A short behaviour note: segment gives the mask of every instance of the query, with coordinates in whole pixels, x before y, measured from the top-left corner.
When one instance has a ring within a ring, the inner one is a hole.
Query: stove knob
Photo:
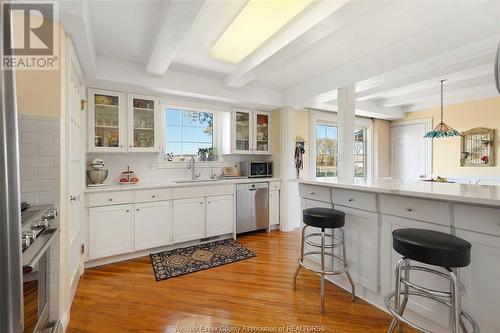
[[[23,234],[21,238],[22,249],[25,250],[27,248],[28,248],[31,243],[30,238],[28,235]]]
[[[58,215],[59,217],[59,212],[57,208],[56,210],[55,207],[52,211],[43,217],[45,219],[50,220],[55,219]]]
[[[43,229],[47,228],[49,224],[48,219],[44,218],[43,218],[39,221],[34,223],[31,227],[32,230],[37,229]]]
[[[30,243],[30,244],[35,240],[37,235],[36,231],[32,230],[28,231],[27,231],[23,233],[23,237],[27,237],[29,239]]]

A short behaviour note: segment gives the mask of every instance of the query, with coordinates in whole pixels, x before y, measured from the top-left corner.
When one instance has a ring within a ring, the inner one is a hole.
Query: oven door
[[[267,162],[250,162],[250,172],[249,177],[266,177],[268,174],[267,166]]]
[[[49,269],[48,265],[49,259],[48,260],[49,253],[47,250],[33,266],[33,270],[31,272],[23,274],[23,292],[24,314],[24,333],[40,332],[45,325],[48,319],[49,304],[48,299],[48,277]]]

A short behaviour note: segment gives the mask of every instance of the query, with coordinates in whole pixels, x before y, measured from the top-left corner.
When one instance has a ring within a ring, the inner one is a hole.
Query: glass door
[[[234,112],[235,140],[235,151],[239,153],[244,153],[252,151],[251,130],[251,111],[243,110],[237,110]]]
[[[270,114],[263,112],[255,112],[254,122],[255,130],[255,142],[254,149],[255,151],[269,153],[270,151]]]
[[[122,105],[123,95],[110,93],[103,91],[89,91],[89,100],[91,101],[89,122],[91,132],[93,128],[93,135],[89,137],[89,151],[123,151],[123,143],[125,120],[122,116]]]
[[[129,95],[129,150],[140,151],[156,151],[158,146],[156,136],[157,110],[157,100],[153,98],[144,96],[135,96]]]

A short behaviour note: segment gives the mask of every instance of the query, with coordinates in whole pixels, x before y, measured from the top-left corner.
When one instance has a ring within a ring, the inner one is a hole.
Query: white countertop
[[[323,178],[318,178],[300,179],[298,183],[326,186],[337,188],[396,195],[408,196],[422,198],[443,200],[456,202],[496,206],[500,207],[500,185],[480,185],[470,184],[448,183],[423,182],[419,181],[406,181],[394,180],[386,178],[375,179],[371,181],[359,179],[351,179]]]
[[[129,190],[146,189],[158,188],[173,187],[182,187],[205,186],[213,186],[225,184],[234,184],[255,183],[262,182],[279,181],[282,179],[273,177],[274,178],[244,178],[228,179],[224,179],[213,181],[200,182],[196,182],[176,183],[175,181],[152,183],[142,183],[131,185],[132,184],[122,185],[118,184],[114,185],[110,185],[99,187],[87,187],[85,190],[86,193],[102,192],[111,191]]]

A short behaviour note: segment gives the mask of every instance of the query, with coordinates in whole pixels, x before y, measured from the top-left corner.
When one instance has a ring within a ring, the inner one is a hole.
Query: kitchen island
[[[473,316],[478,323],[482,332],[497,332],[499,328],[498,319],[500,312],[500,267],[497,262],[500,257],[500,186],[398,181],[389,179],[378,179],[371,181],[338,179],[334,178],[317,178],[299,180],[299,191],[302,209],[313,207],[333,207],[346,213],[346,242],[349,270],[357,288],[358,296],[377,306],[385,309],[384,296],[394,289],[394,269],[400,257],[392,248],[392,231],[399,228],[419,228],[451,233],[467,240],[472,244],[471,265],[459,271],[461,281],[465,286],[467,291],[462,300],[463,308]],[[416,322],[437,332],[449,332],[449,311],[447,307],[421,298],[410,298],[408,309],[410,318]],[[441,278],[416,273],[412,279],[422,285],[449,291],[449,283]],[[348,285],[342,276],[334,276],[331,281],[347,289]]]

